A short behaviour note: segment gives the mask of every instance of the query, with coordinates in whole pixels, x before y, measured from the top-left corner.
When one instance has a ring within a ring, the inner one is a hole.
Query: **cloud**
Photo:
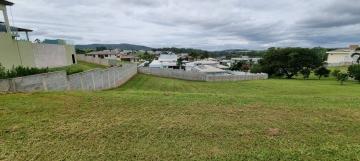
[[[319,11],[313,14],[309,14],[309,16],[300,22],[306,27],[313,28],[325,28],[339,27],[351,25],[355,25],[360,24],[360,11],[359,9],[360,5],[360,1],[356,0],[343,0],[341,1],[335,1],[329,4],[324,7],[319,9]]]
[[[359,43],[360,37],[356,36],[360,34],[360,1],[356,0],[271,0],[180,0],[82,0],[73,1],[69,0],[54,1],[50,0],[34,0],[30,1],[14,0],[15,4],[12,8],[15,25],[34,29],[33,38],[63,38],[68,39],[78,44],[95,43],[131,43],[156,47],[190,47],[215,50],[234,48],[241,48],[262,49],[273,46],[299,46],[310,47],[314,46],[337,47],[348,44]]]

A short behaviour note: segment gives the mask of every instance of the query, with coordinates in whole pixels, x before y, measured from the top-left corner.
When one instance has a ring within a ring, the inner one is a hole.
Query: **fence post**
[[[94,73],[92,73],[92,78],[93,90],[96,90],[95,82]]]
[[[42,76],[42,86],[43,84],[44,91],[48,91],[47,83],[45,79],[45,76]]]

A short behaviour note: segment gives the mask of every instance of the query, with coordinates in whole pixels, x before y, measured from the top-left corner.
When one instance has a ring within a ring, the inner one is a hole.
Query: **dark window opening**
[[[76,61],[75,56],[76,55],[72,54],[72,60],[73,64],[76,64]]]

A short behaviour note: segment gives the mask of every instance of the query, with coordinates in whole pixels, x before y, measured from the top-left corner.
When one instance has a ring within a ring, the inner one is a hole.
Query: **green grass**
[[[51,67],[50,71],[66,71],[68,75],[69,74],[72,74],[81,72],[97,68],[106,68],[106,66],[90,63],[89,63],[82,61],[78,61],[78,63],[76,64],[64,67],[52,68]]]
[[[328,69],[332,70],[330,71],[338,70],[346,72],[348,71],[349,66],[341,66],[339,67],[329,67]]]
[[[360,160],[360,84],[353,82],[348,82],[343,86],[333,80],[274,80],[231,82],[195,82],[161,78],[143,75],[139,75],[120,88],[106,91],[92,92],[67,92],[0,95],[0,160]]]

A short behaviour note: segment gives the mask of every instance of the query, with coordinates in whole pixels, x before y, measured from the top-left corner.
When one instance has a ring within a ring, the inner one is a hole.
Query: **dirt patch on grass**
[[[267,129],[265,133],[267,134],[265,135],[272,137],[276,137],[281,135],[281,130],[278,128],[271,128]]]

